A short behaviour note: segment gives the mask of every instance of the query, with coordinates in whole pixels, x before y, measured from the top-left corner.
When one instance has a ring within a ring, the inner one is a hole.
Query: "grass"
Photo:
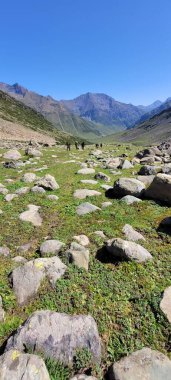
[[[34,166],[29,165],[20,173],[13,169],[4,169],[0,164],[0,182],[5,184],[5,178],[14,178],[14,183],[6,185],[10,192],[25,185],[20,180],[25,171],[32,172],[34,168],[47,164],[49,169],[40,172],[36,172],[39,177],[47,173],[54,175],[60,186],[59,190],[52,192],[60,197],[56,203],[49,200],[43,195],[30,193],[13,200],[10,204],[4,201],[4,197],[0,195],[0,207],[3,211],[1,217],[0,245],[6,245],[10,248],[12,257],[18,255],[17,247],[31,241],[33,246],[28,253],[22,255],[29,259],[38,257],[37,250],[46,237],[50,238],[59,239],[64,242],[67,248],[72,241],[73,236],[83,233],[90,238],[90,264],[88,272],[69,264],[64,249],[60,256],[63,262],[67,264],[68,268],[64,276],[56,282],[56,288],[52,289],[47,282],[43,283],[36,297],[23,307],[17,305],[14,294],[9,285],[8,278],[9,273],[16,264],[9,258],[0,258],[0,288],[6,315],[6,321],[0,324],[0,341],[2,345],[5,340],[34,310],[47,309],[74,314],[91,314],[97,323],[102,342],[103,352],[101,369],[91,366],[91,373],[101,378],[103,373],[114,360],[118,360],[123,356],[145,346],[158,350],[171,357],[171,332],[170,325],[159,307],[163,291],[166,287],[171,285],[170,271],[171,261],[171,236],[157,230],[161,220],[170,215],[170,208],[151,201],[146,201],[129,206],[117,200],[112,200],[112,206],[96,213],[79,217],[75,212],[76,206],[85,201],[73,199],[73,194],[75,190],[83,187],[98,190],[103,194],[99,197],[92,197],[89,201],[100,207],[102,202],[106,200],[105,193],[100,186],[103,182],[99,180],[96,186],[80,184],[80,179],[93,178],[93,175],[87,177],[76,174],[80,167],[79,162],[83,162],[87,157],[91,148],[87,147],[85,151],[76,151],[74,147],[69,154],[62,146],[52,149],[43,149],[43,158]],[[134,262],[128,262],[112,263],[105,254],[101,255],[104,241],[93,233],[98,230],[102,230],[108,238],[117,237],[123,237],[122,228],[126,223],[130,224],[145,236],[146,240],[143,245],[153,255],[153,261],[142,265]],[[60,378],[66,380],[77,371],[84,372],[89,366],[87,362],[87,356],[81,355],[77,361],[81,368],[67,368],[59,363],[49,361],[47,365],[50,372],[51,380]],[[37,229],[28,223],[24,223],[19,220],[19,214],[26,209],[29,203],[41,206],[40,212],[43,218],[43,225]],[[103,148],[106,155],[111,154],[116,156],[128,151],[131,159],[135,153],[137,148],[130,146],[130,150],[126,150],[125,146],[108,146]],[[109,170],[97,167],[95,172],[104,171],[111,179],[111,186],[118,177],[111,174]],[[138,171],[139,165],[130,170],[123,170],[123,176],[130,176],[132,172]],[[65,164],[64,162],[75,158],[77,162]],[[51,156],[56,154],[57,158]]]

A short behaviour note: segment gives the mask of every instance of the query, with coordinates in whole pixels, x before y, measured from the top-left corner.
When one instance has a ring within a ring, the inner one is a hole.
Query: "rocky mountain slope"
[[[0,83],[0,90],[4,91],[12,96],[16,99],[40,113],[48,120],[59,130],[77,136],[84,136],[84,138],[88,138],[102,135],[106,129],[102,126],[98,125],[76,115],[67,109],[62,102],[56,101],[52,97],[48,96],[43,96],[36,93],[28,90],[18,84],[11,85]]]

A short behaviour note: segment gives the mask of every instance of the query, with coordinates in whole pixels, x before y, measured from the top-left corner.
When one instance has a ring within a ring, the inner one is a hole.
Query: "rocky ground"
[[[88,145],[83,152],[72,147],[69,153],[64,146],[51,147],[29,146],[26,150],[0,149],[0,329],[1,350],[0,363],[0,379],[32,380],[86,380],[102,379],[133,380],[171,380],[171,269],[171,143],[166,143],[159,146],[146,149],[123,145],[105,146],[100,150]]]

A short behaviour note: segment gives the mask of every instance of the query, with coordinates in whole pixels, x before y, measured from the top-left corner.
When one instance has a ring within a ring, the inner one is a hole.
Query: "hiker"
[[[102,142],[100,145],[100,148],[102,148]]]
[[[79,147],[78,149],[78,143],[79,142],[75,141],[75,147],[78,151]]]
[[[96,144],[96,148],[99,148],[99,144]]]
[[[83,141],[81,145],[82,149],[83,150],[84,150],[85,144]]]
[[[71,148],[71,144],[68,142],[66,143],[67,151],[70,151]]]

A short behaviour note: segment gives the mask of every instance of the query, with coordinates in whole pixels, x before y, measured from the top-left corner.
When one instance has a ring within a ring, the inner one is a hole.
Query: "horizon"
[[[75,98],[82,94],[89,92],[94,93],[104,93],[123,103],[138,105],[148,105],[159,99],[164,102],[171,94],[171,82],[170,78],[171,60],[170,47],[171,43],[170,28],[170,17],[171,5],[169,0],[164,0],[162,4],[159,0],[151,0],[150,3],[146,0],[138,5],[136,0],[109,0],[100,2],[96,0],[83,2],[76,0],[71,4],[69,0],[58,1],[50,0],[47,5],[46,0],[28,1],[24,3],[20,0],[7,0],[1,7],[0,39],[1,43],[1,78],[4,83],[23,83],[25,87],[45,96],[49,95],[58,100]]]

